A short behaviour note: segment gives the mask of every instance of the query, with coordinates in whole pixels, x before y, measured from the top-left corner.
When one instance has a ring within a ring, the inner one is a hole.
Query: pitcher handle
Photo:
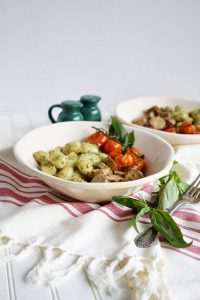
[[[54,104],[56,105],[52,105],[48,110],[48,116],[50,120],[52,123],[56,123],[56,122],[52,115],[52,110],[56,107],[61,108],[61,105],[59,104]]]

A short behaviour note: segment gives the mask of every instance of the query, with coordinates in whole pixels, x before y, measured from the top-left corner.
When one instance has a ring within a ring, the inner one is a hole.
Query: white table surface
[[[41,253],[33,249],[32,252],[16,261],[0,262],[0,300],[86,300],[129,300],[131,299],[129,290],[123,290],[123,294],[117,294],[112,297],[97,289],[95,287],[90,281],[84,269],[83,268],[57,287],[53,287],[41,286],[29,283],[24,280],[27,272],[36,262],[41,257]],[[200,300],[200,293],[195,298],[190,299],[190,290],[199,286],[200,278],[193,278],[193,273],[191,269],[191,262],[189,258],[184,261],[188,268],[188,274],[182,274],[182,255],[177,255],[162,248],[163,252],[167,261],[165,272],[166,283],[169,289],[169,294],[173,300]],[[42,114],[14,114],[0,113],[0,151],[8,147],[12,147],[17,140],[27,132],[36,127],[50,123],[46,115]],[[192,268],[197,268],[198,266],[193,265]],[[9,253],[3,253],[3,255],[9,255]],[[174,267],[175,265],[180,267]]]

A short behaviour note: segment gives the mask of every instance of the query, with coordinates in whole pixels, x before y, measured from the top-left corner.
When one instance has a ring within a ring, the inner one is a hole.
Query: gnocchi
[[[46,161],[49,161],[49,153],[44,151],[36,151],[33,155],[33,156],[38,164],[41,164]]]
[[[57,170],[56,167],[49,162],[45,162],[47,163],[41,164],[40,169],[42,172],[52,175],[56,175]]]
[[[48,152],[42,151],[38,151],[33,154],[33,156],[38,164],[41,171],[63,179],[69,180],[77,182],[83,182],[92,176],[95,166],[102,161],[107,157],[107,155],[99,151],[99,146],[85,142],[71,141],[73,142],[68,143],[62,147],[57,147],[53,149]]]

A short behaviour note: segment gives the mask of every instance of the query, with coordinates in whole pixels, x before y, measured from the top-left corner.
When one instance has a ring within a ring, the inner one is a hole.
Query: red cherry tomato
[[[139,156],[140,158],[141,154],[138,149],[134,146],[132,146],[130,150],[131,150],[131,152],[135,153],[132,155],[136,156]],[[134,155],[135,154],[137,155]]]
[[[188,126],[192,125],[192,122],[188,121],[183,121],[181,124],[181,126]]]
[[[163,130],[166,132],[173,133],[174,133],[178,132],[177,131],[175,127],[170,127]]]
[[[113,157],[117,156],[121,154],[121,149],[122,147],[120,143],[112,140],[111,139],[107,139],[107,141],[105,143],[103,147],[103,151],[108,154],[112,157]]]
[[[87,142],[89,143],[98,145],[99,147],[103,147],[103,146],[107,140],[108,139],[107,136],[100,132],[96,132],[92,134],[87,138]]]
[[[179,133],[186,134],[195,134],[197,133],[197,129],[195,125],[194,126],[191,122],[187,121],[184,121],[181,125],[179,129]]]
[[[146,164],[143,159],[140,158],[141,154],[140,153],[136,147],[132,147],[131,150],[132,151],[128,150],[127,151],[123,156],[123,154],[113,157],[113,158],[116,163],[119,170],[120,170],[127,167],[137,166],[142,172],[145,171],[146,167]]]
[[[147,166],[146,167],[146,162],[143,160],[141,160],[138,164],[139,169],[143,172],[145,171]]]
[[[114,162],[115,161],[117,165],[119,170],[121,170],[123,168],[128,167],[132,167],[134,164],[133,165],[134,161],[133,156],[129,153],[127,152],[123,155],[117,156],[114,158]]]

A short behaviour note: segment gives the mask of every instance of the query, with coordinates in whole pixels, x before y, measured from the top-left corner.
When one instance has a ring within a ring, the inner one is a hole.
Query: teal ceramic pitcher
[[[82,115],[83,113],[84,120],[91,121],[101,121],[101,114],[100,110],[97,105],[101,98],[102,97],[91,95],[85,95],[80,98],[80,102],[83,104],[83,108],[81,109]]]
[[[67,100],[69,101],[64,101],[60,104],[56,104],[51,106],[48,111],[48,116],[52,123],[68,121],[82,121],[84,120],[83,115],[81,112],[82,107],[83,109],[83,104],[79,101],[75,101]],[[52,110],[57,107],[62,109],[61,113],[58,116],[57,120],[54,119],[52,115]]]

